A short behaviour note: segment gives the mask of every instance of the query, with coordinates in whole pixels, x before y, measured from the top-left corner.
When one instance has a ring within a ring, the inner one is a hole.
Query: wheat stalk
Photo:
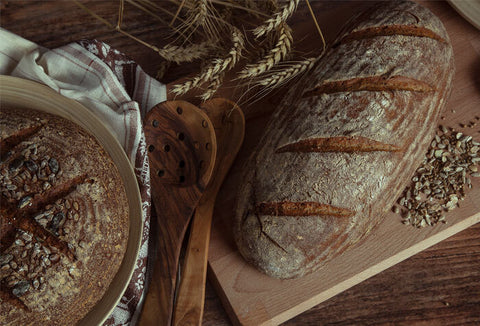
[[[182,9],[185,4],[185,1],[187,0],[182,0],[175,13],[174,17],[173,17],[171,22],[170,22],[169,26],[172,27],[175,21],[178,17]]]
[[[242,7],[251,9],[253,10],[252,14],[257,18],[261,18],[259,14],[261,11],[258,6],[256,2],[252,0],[244,0],[243,3]],[[235,2],[231,0],[230,0],[230,2]]]
[[[244,69],[239,72],[238,78],[242,79],[254,77],[259,75],[271,69],[274,65],[278,63],[286,57],[290,52],[293,40],[291,28],[285,23],[279,24],[278,33],[279,35],[278,40],[275,45],[262,59],[255,63],[246,65]]]
[[[220,16],[213,5],[211,4],[211,0],[191,0],[184,5],[188,8],[186,23],[182,26],[187,30],[190,30],[192,35],[194,33],[201,27],[206,34],[210,41],[217,42],[221,37],[221,29],[216,25],[221,23],[225,24],[226,22],[221,20]]]
[[[257,17],[258,16],[268,17],[270,16],[258,9],[258,8],[255,3],[255,0],[246,0],[246,2],[249,2],[254,4],[255,5],[251,6],[247,4],[243,5],[239,4],[237,0],[226,0],[229,2],[227,2],[223,0],[208,0],[213,4],[217,4],[224,7],[228,7],[241,10],[253,15]]]
[[[174,85],[171,90],[174,94],[179,95],[185,94],[191,89],[197,87],[203,83],[210,81],[220,74],[233,68],[240,59],[243,51],[245,41],[243,35],[239,29],[234,27],[231,35],[232,41],[232,45],[226,57],[213,59],[210,64],[205,67],[200,74],[188,81],[182,84]]]
[[[211,98],[223,84],[228,72],[236,67],[241,71],[234,77],[245,80],[237,84],[242,87],[247,85],[261,94],[268,93],[272,88],[282,85],[313,67],[318,58],[310,58],[287,62],[292,58],[293,36],[287,21],[297,9],[300,0],[265,0],[261,1],[251,0],[168,0],[169,3],[177,6],[173,13],[167,2],[151,0],[119,0],[119,12],[116,26],[90,11],[76,0],[73,0],[81,7],[88,11],[106,25],[154,50],[164,59],[158,73],[162,75],[170,63],[191,62],[198,59],[202,66],[199,73],[181,84],[174,85],[171,90],[172,94],[181,95],[194,88],[201,88],[205,91],[201,96],[202,101]],[[122,25],[125,1],[158,19],[170,28],[175,39],[163,47],[149,44],[123,30]],[[309,2],[305,0],[321,38],[324,52],[326,47],[324,38]],[[172,17],[169,25],[161,16]],[[240,62],[244,51],[246,54],[244,60]]]
[[[295,11],[298,5],[299,0],[290,0],[287,4],[282,7],[277,13],[275,13],[273,17],[265,21],[264,23],[253,30],[253,33],[257,39],[258,38],[279,28]]]
[[[272,88],[280,85],[305,72],[310,70],[318,60],[320,57],[311,57],[299,62],[294,63],[290,65],[286,68],[281,69],[277,71],[273,72],[267,76],[256,81],[254,84],[260,86]]]

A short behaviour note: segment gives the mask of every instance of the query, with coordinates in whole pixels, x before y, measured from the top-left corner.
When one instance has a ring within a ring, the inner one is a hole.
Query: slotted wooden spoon
[[[190,232],[190,236],[178,291],[173,321],[174,325],[201,325],[203,313],[205,293],[205,286],[207,270],[208,250],[213,211],[217,194],[243,142],[245,125],[244,117],[240,108],[233,102],[221,98],[217,98],[201,104],[201,108],[206,112],[214,126],[218,146],[213,175],[195,211]]]
[[[173,311],[173,302],[179,258],[184,235],[193,213],[212,175],[216,153],[217,145],[214,129],[207,114],[189,102],[183,101],[167,101],[156,105],[147,115],[145,119],[145,133],[151,171],[152,201],[156,212],[158,224],[158,242],[152,280],[146,296],[139,325],[170,325]]]

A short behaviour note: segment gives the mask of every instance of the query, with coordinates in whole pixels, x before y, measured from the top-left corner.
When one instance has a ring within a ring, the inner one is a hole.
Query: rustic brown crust
[[[20,216],[22,217],[17,217],[14,224],[16,229],[18,228],[35,236],[39,238],[43,239],[43,246],[55,247],[60,252],[66,256],[70,260],[74,260],[75,256],[71,249],[68,247],[68,243],[60,239],[37,223],[37,222],[30,217]]]
[[[21,129],[14,134],[12,134],[8,137],[0,139],[0,157],[2,161],[8,158],[8,153],[14,146],[18,144],[22,141],[31,137],[41,129],[43,125],[39,124],[38,125],[34,125],[30,127]]]
[[[105,292],[120,266],[125,252],[129,229],[129,209],[123,182],[113,161],[93,137],[72,122],[53,115],[33,110],[2,107],[0,111],[0,144],[4,147],[0,164],[0,319],[1,325],[74,325],[88,313]]]
[[[29,309],[20,299],[12,294],[8,289],[6,285],[0,283],[0,298],[2,302],[8,302],[12,305],[16,307],[18,309],[28,311]]]
[[[312,202],[288,202],[283,202],[257,203],[255,209],[256,214],[276,216],[321,216],[326,215],[338,217],[352,217],[356,212],[346,209],[332,206],[327,204],[323,204]]]
[[[434,90],[432,86],[422,81],[403,76],[393,76],[384,75],[380,76],[373,76],[343,80],[325,82],[311,90],[307,90],[303,95],[303,97],[319,96],[320,95],[341,92],[372,91],[402,91],[425,92],[430,92]]]
[[[445,39],[436,33],[429,29],[422,26],[402,25],[389,25],[385,26],[379,26],[371,27],[356,31],[354,31],[342,38],[336,45],[339,43],[345,43],[350,41],[376,37],[381,36],[388,36],[399,35],[421,37],[430,38],[438,41],[444,43],[448,43]]]
[[[427,9],[412,1],[385,1],[375,5],[352,21],[339,35],[336,44],[327,51],[310,74],[291,89],[274,114],[245,170],[238,192],[234,225],[234,234],[238,249],[246,260],[268,275],[279,278],[299,277],[316,270],[331,259],[358,243],[381,222],[386,213],[409,181],[416,168],[421,162],[432,136],[440,114],[450,93],[454,70],[453,51],[447,34],[440,20]],[[350,216],[313,215],[307,218],[288,215],[295,210],[279,213],[284,208],[274,204],[264,207],[264,203],[318,203],[346,209],[355,213]],[[309,91],[302,97],[303,90]]]
[[[277,153],[292,152],[361,152],[384,151],[400,151],[401,147],[390,144],[379,142],[365,137],[357,136],[345,136],[341,137],[315,138],[301,140],[297,142],[281,146],[276,151]]]

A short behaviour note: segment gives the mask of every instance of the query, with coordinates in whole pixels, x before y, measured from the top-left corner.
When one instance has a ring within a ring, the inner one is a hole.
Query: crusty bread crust
[[[89,312],[106,291],[121,264],[126,249],[129,227],[129,207],[122,179],[113,161],[94,138],[74,123],[59,117],[38,111],[2,107],[0,113],[0,138],[2,159],[0,165],[0,220],[1,224],[0,281],[0,325],[74,325]]]
[[[360,15],[343,30],[337,40],[309,75],[300,82],[289,93],[267,127],[265,133],[246,167],[244,181],[239,190],[234,223],[234,233],[239,250],[245,259],[267,274],[279,278],[294,278],[316,270],[330,259],[357,243],[378,225],[408,182],[425,154],[439,116],[449,95],[454,73],[453,51],[446,31],[439,19],[424,7],[409,1],[387,1],[376,5]],[[323,211],[316,215],[311,213],[313,203],[325,207],[354,212],[350,215],[340,216]],[[288,210],[283,209],[288,202]]]

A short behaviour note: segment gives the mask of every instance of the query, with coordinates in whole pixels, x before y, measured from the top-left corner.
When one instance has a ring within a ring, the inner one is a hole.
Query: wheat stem
[[[173,24],[177,18],[179,14],[181,11],[181,10],[185,4],[185,1],[187,0],[182,0],[181,4],[179,5],[177,10],[169,25],[171,28],[173,25]]]
[[[248,12],[252,14],[265,17],[269,17],[270,16],[256,9],[252,9],[251,7],[247,7],[240,5],[237,4],[233,2],[229,2],[218,0],[210,0],[211,3],[223,6],[241,10]]]
[[[124,0],[120,0],[119,6],[119,10],[117,22],[116,29],[117,30],[121,29],[121,25],[123,21],[124,5]]]
[[[157,19],[166,25],[168,24],[168,21],[167,21],[162,17],[154,13],[155,11],[156,10],[161,11],[169,16],[173,16],[175,15],[171,12],[160,6],[158,6],[154,3],[148,0],[124,0],[128,3],[140,9],[146,13]]]
[[[74,3],[79,7],[84,10],[92,16],[100,21],[109,27],[113,29],[115,29],[115,26],[106,20],[102,17],[96,14],[87,7],[76,0],[73,0]]]
[[[324,52],[326,48],[326,42],[324,38],[323,34],[317,20],[312,8],[310,4],[309,0],[305,0],[309,9],[310,13],[315,25],[320,36],[322,42],[323,48],[322,52]]]
[[[118,31],[120,33],[124,35],[133,39],[139,43],[152,49],[158,52],[158,48],[149,44],[146,42],[124,31],[119,27],[118,28],[100,16],[96,14],[89,9],[85,6],[76,0],[72,1],[78,6],[97,19],[103,23],[107,26]]]
[[[168,22],[158,15],[154,13],[154,10],[160,10],[168,14],[169,15],[173,15],[172,13],[165,9],[157,6],[156,4],[152,4],[149,0],[139,0],[135,1],[131,0],[124,0],[126,1],[132,5],[138,8],[146,13],[162,22],[164,25],[168,24]],[[184,37],[185,40],[188,37],[177,28],[173,26],[172,27],[173,31],[179,34]],[[179,17],[177,18],[181,21],[185,21]]]

